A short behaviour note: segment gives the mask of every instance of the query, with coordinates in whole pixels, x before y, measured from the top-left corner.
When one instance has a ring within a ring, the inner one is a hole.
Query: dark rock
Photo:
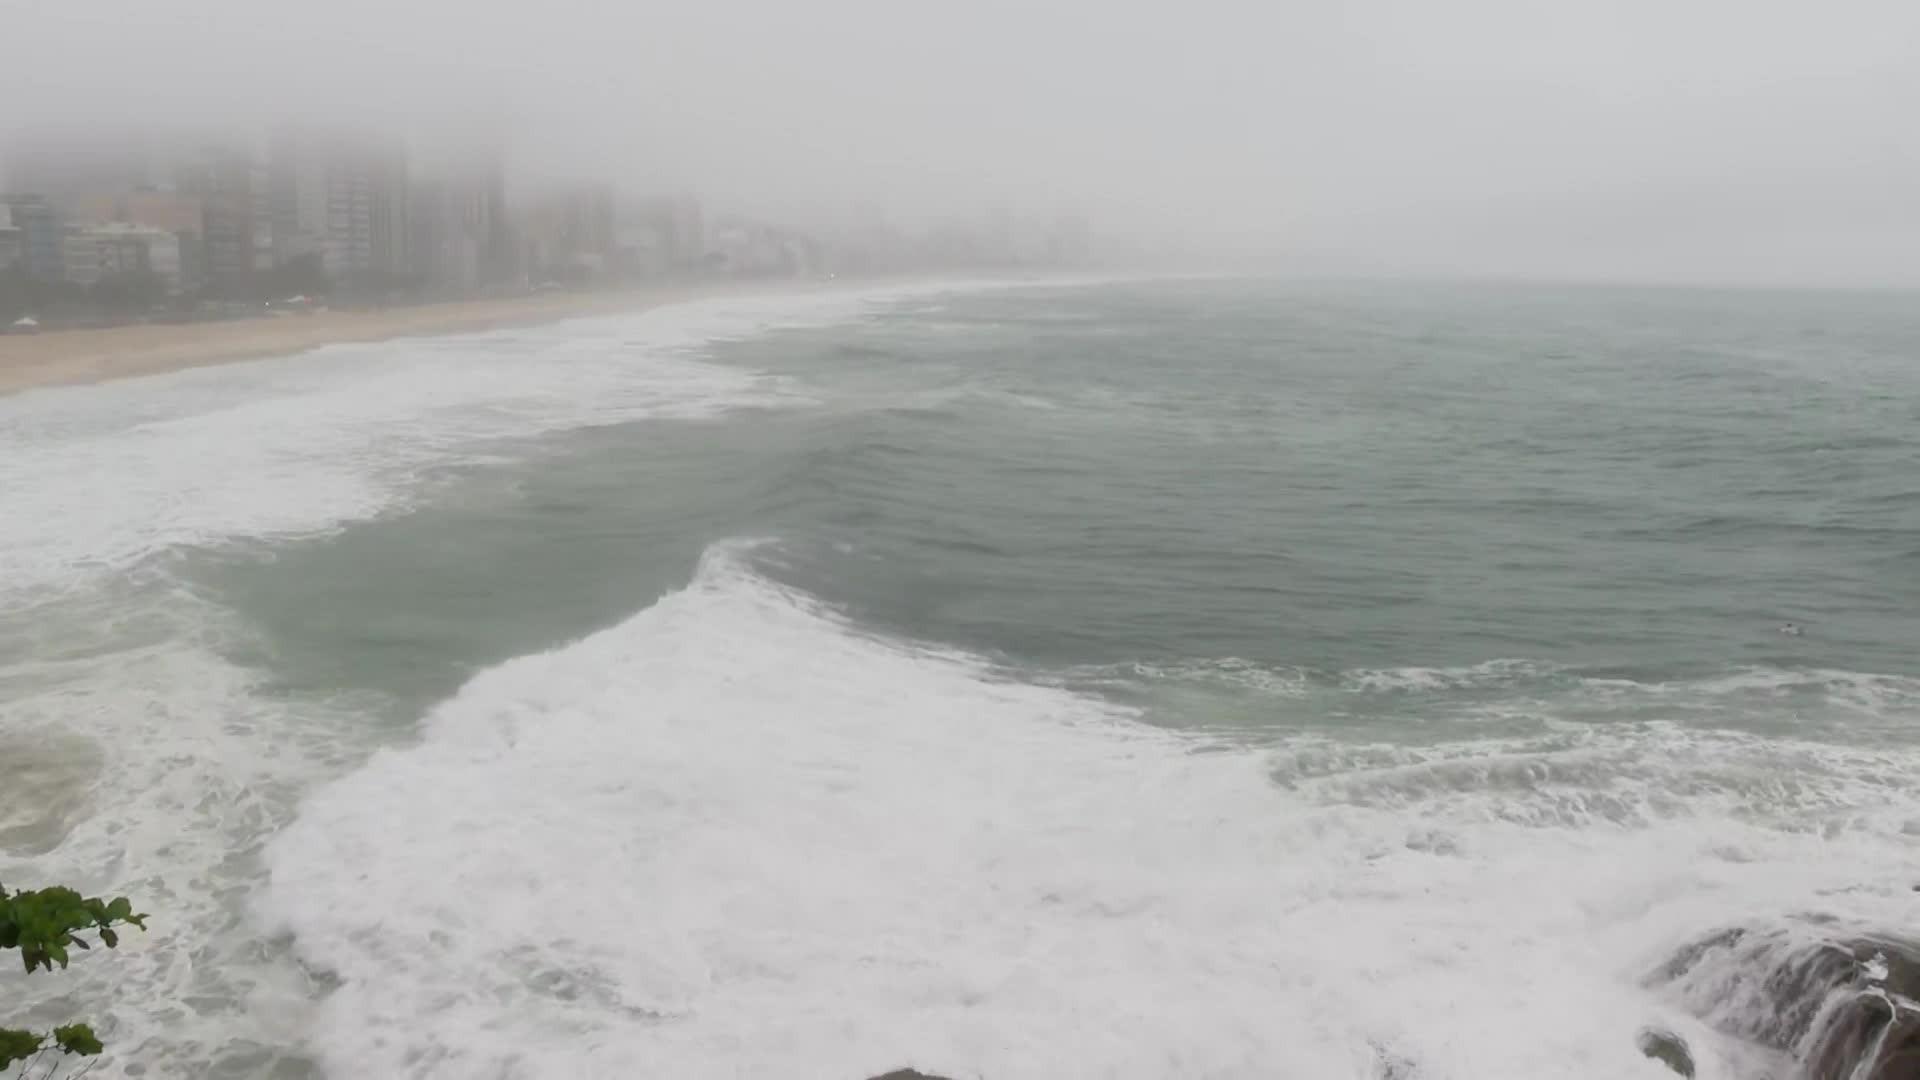
[[[1852,943],[1862,974],[1846,985],[1835,990],[1806,1047],[1804,1057],[1810,1080],[1913,1080],[1920,1075],[1920,948],[1912,944],[1870,940]]]
[[[1716,950],[1731,949],[1743,940],[1747,932],[1739,928],[1729,928],[1712,934],[1683,946],[1654,973],[1651,981],[1658,983],[1669,983],[1677,981],[1690,972],[1710,953]]]
[[[1695,1076],[1695,1066],[1691,1053],[1683,1039],[1671,1032],[1653,1029],[1640,1031],[1637,1041],[1638,1048],[1646,1057],[1663,1062],[1676,1073],[1690,1080]]]
[[[870,1079],[873,1080],[948,1080],[946,1078],[930,1074],[925,1074],[913,1069],[899,1069]]]
[[[1890,936],[1850,935],[1829,923],[1807,922],[1762,930],[1719,932],[1684,948],[1652,975],[1650,982],[1664,985],[1703,1020],[1724,1032],[1780,1051],[1797,1059],[1806,1080],[1920,1080],[1920,942]],[[1642,1051],[1654,1055],[1642,1033]]]

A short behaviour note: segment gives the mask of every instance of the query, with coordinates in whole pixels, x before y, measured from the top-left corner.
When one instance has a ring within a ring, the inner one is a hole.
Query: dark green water
[[[1637,986],[1638,963],[1722,918],[1815,908],[1870,922],[1898,909],[1920,816],[1911,781],[1920,743],[1920,307],[1911,296],[1183,281],[1071,285],[727,304],[467,339],[394,344],[4,403],[23,520],[0,555],[18,583],[8,733],[87,779],[133,769],[133,794],[49,817],[9,808],[53,865],[151,887],[259,942],[219,975],[184,974],[174,940],[147,959],[151,984],[208,979],[185,1029],[130,1001],[127,1021],[173,1069],[209,1057],[236,1075],[794,1075],[855,1075],[908,1060],[969,1075],[1220,1075],[1364,1075],[1384,1039],[1444,1076],[1627,1075],[1633,1026],[1675,1007]],[[600,942],[540,930],[529,915],[591,894],[628,915]],[[177,772],[123,765],[116,738],[152,735]],[[1706,1065],[1739,1076],[1741,1047]]]

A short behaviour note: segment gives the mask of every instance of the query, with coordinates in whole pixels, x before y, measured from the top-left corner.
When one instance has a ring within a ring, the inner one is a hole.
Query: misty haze
[[[716,0],[705,4],[18,2],[0,13],[0,984],[0,1078],[1118,1080],[1920,1080],[1920,123],[1920,6],[1882,2],[1154,4]]]

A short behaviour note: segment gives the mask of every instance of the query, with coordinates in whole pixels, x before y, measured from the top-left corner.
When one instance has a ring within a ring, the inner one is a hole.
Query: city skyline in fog
[[[79,8],[37,6],[8,13],[10,36],[25,44],[0,71],[1,135],[325,120],[383,128],[421,143],[500,135],[522,177],[607,176],[634,190],[699,190],[711,205],[813,224],[864,206],[913,222],[1007,205],[1042,213],[1083,209],[1102,232],[1179,255],[1250,259],[1284,270],[1818,285],[1920,285],[1920,131],[1906,115],[1920,99],[1920,12],[1891,0],[1852,0],[1824,7],[1704,0],[1545,7],[1508,0],[1384,0],[1333,7],[1217,2],[1179,5],[1048,0],[948,4],[831,0],[801,5],[743,0],[607,11],[579,0],[526,4],[351,0],[300,8],[200,0],[165,7],[104,0]]]

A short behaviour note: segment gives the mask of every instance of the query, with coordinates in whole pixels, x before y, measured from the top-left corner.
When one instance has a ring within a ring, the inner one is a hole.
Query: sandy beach
[[[0,335],[0,395],[51,386],[75,384],[297,352],[329,344],[476,331],[588,315],[633,310],[756,287],[743,285],[701,284],[589,293],[564,293],[407,306],[380,310],[322,311],[269,318],[185,324],[162,324],[54,331],[30,335]]]

